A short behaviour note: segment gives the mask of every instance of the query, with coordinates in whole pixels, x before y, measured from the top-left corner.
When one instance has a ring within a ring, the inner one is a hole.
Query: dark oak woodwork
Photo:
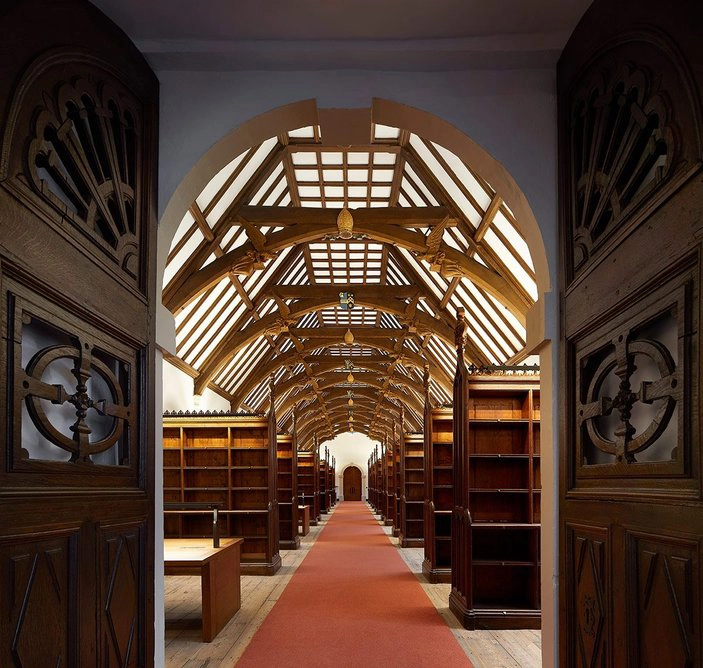
[[[703,15],[699,2],[606,2],[596,0],[573,33],[558,66],[562,332],[561,344],[560,507],[560,664],[566,666],[695,666],[701,664],[701,536],[703,532],[703,478],[700,451],[700,313],[701,239],[703,235],[702,128],[703,58],[698,31]]]
[[[354,466],[349,466],[344,470],[343,481],[343,492],[345,501],[361,501],[361,497],[362,479],[361,470]]]
[[[299,502],[301,506],[309,506],[310,510],[310,524],[316,527],[319,517],[319,497],[317,491],[317,485],[318,471],[316,463],[316,456],[315,452],[298,450],[297,455],[297,474],[298,496]]]
[[[470,372],[460,364],[457,373],[457,391],[454,420],[459,419],[458,405],[463,405],[463,425],[460,431],[455,425],[455,467],[453,543],[457,548],[453,553],[452,586],[449,602],[450,608],[465,628],[511,629],[540,628],[540,573],[541,463],[539,377],[520,372],[486,374]],[[461,539],[464,548],[457,547]]]
[[[401,442],[401,484],[399,542],[402,547],[424,547],[424,506],[425,502],[424,479],[424,438],[422,434],[403,434]]]
[[[275,416],[264,417],[223,414],[170,414],[164,415],[164,501],[183,504],[200,503],[220,503],[218,527],[220,537],[244,538],[241,549],[241,573],[254,575],[272,575],[281,567],[279,544],[280,539],[277,491],[277,440]],[[204,511],[186,511],[165,515],[164,532],[166,538],[200,538],[212,536],[212,516]]]
[[[453,424],[451,408],[430,408],[426,408],[424,468],[425,466],[425,528],[423,573],[431,583],[444,582],[451,582],[452,556],[452,516],[454,499],[453,494]]]
[[[279,434],[277,438],[277,491],[279,515],[280,539],[280,548],[285,549],[297,549],[300,544],[300,538],[298,534],[298,506],[299,502],[297,465],[298,461],[297,447],[295,433],[291,435]]]
[[[27,2],[5,4],[0,12],[4,29],[0,62],[0,285],[2,308],[0,313],[1,421],[0,454],[0,666],[153,665],[154,395],[155,232],[158,89],[155,76],[127,37],[88,2]]]

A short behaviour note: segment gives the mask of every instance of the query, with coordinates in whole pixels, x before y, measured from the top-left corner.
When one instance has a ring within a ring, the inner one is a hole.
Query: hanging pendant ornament
[[[351,239],[353,235],[353,218],[351,213],[347,208],[343,208],[338,215],[337,219],[337,223],[340,239]]]
[[[354,336],[350,329],[347,329],[346,333],[344,335],[344,342],[348,345],[352,345],[354,342]]]
[[[350,372],[347,377],[347,382],[351,384],[352,383],[354,383],[354,377],[352,373]]]

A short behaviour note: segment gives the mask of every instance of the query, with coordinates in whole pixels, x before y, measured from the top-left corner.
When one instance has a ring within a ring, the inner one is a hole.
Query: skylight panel
[[[344,188],[340,186],[329,186],[327,185],[324,187],[325,197],[344,197]]]
[[[372,181],[379,183],[389,183],[393,181],[393,177],[394,175],[393,170],[388,170],[374,169],[372,173]]]
[[[305,126],[288,132],[288,136],[291,138],[300,139],[314,139],[315,135],[314,126]]]
[[[317,166],[317,154],[312,151],[292,151],[291,156],[292,162],[295,167],[302,166]]]
[[[208,183],[196,199],[199,208],[204,211],[208,206],[227,180],[243,160],[248,151],[245,151],[238,156],[219,171]]]
[[[375,166],[388,165],[395,165],[396,161],[396,154],[380,151],[375,151],[373,154],[373,163]]]
[[[432,144],[442,157],[448,166],[454,173],[457,178],[466,188],[471,194],[481,208],[486,211],[490,205],[493,194],[487,193],[483,186],[479,183],[473,174],[467,167],[456,155],[439,144],[434,143]]]
[[[302,202],[301,201],[301,206],[307,208],[323,208],[322,202],[318,200],[319,201],[310,200],[306,200]]]
[[[410,164],[406,163],[404,167],[405,171],[409,176],[415,187],[420,190],[431,206],[438,206],[439,202]]]
[[[284,169],[282,163],[279,163],[264,182],[259,189],[250,200],[250,205],[258,205],[260,201],[273,185],[282,177]]]
[[[371,196],[375,198],[389,198],[391,194],[391,186],[372,186],[371,191]]]
[[[299,184],[304,183],[315,182],[315,183],[319,182],[319,174],[317,170],[307,169],[295,169],[295,174],[296,180]]]
[[[256,172],[273,150],[277,143],[277,138],[274,137],[266,141],[258,148],[253,156],[243,167],[232,183],[213,208],[207,215],[208,224],[212,227],[219,221],[221,217],[240,193],[243,188],[251,179]]]
[[[362,183],[368,183],[368,169],[349,169],[347,173],[347,179],[349,182]]]
[[[519,232],[505,217],[499,210],[494,217],[493,224],[497,227],[513,248],[515,253],[520,256],[527,263],[530,268],[534,270],[534,267],[528,246],[524,239]]]
[[[366,198],[368,194],[368,190],[367,186],[350,186],[348,189],[348,194],[350,198],[357,198],[361,197]]]
[[[343,163],[343,154],[340,152],[321,152],[321,161],[323,166],[342,165]]]
[[[455,292],[461,299],[465,308],[473,314],[477,321],[480,321],[483,329],[488,335],[489,340],[495,342],[496,348],[500,347],[501,355],[510,355],[515,351],[508,343],[502,332],[498,330],[492,320],[486,317],[476,306],[475,302],[464,289],[461,284],[456,287]]]
[[[385,125],[379,124],[374,124],[374,139],[397,139],[400,134],[400,130],[397,128]]]
[[[226,292],[231,285],[229,279],[225,277],[219,281],[216,285],[209,290],[204,300],[200,305],[198,309],[200,313],[206,313],[212,310],[215,304]],[[180,346],[194,335],[198,335],[198,331],[192,331],[199,319],[192,318],[179,334],[178,346]]]
[[[281,178],[269,196],[262,202],[263,206],[274,206],[288,186],[287,182],[285,178]]]
[[[514,328],[513,323],[506,324],[501,319],[501,314],[504,318],[506,309],[503,306],[499,312],[496,307],[496,302],[488,299],[481,290],[479,290],[471,281],[462,281],[465,287],[472,297],[490,316],[494,322],[498,324],[502,332],[514,349],[518,350],[524,346],[525,342],[517,337],[514,333]]]
[[[298,189],[299,196],[302,198],[321,198],[321,190],[319,186],[300,186],[299,184]],[[311,204],[311,202],[307,202],[307,204]]]
[[[190,257],[198,248],[204,239],[203,235],[199,230],[195,230],[194,232],[175,257],[168,264],[164,272],[164,286],[168,284],[179,269],[187,262]]]
[[[348,152],[347,155],[347,163],[350,165],[369,165],[369,152]]]
[[[454,180],[444,168],[437,160],[424,143],[417,135],[412,134],[410,140],[411,145],[416,151],[427,167],[437,178],[445,190],[468,221],[475,227],[477,227],[482,217],[482,212],[477,211],[461,191]]]
[[[343,171],[339,169],[323,169],[323,177],[326,182],[342,182],[344,177]]]
[[[228,335],[231,330],[223,329],[218,336],[214,337],[213,338],[206,347],[204,347],[199,351],[194,352],[192,365],[196,368],[200,368],[224,337]],[[240,304],[233,316],[233,321],[235,321],[246,307],[244,304]]]
[[[489,228],[484,237],[485,242],[490,246],[523,287],[533,300],[537,300],[538,294],[536,284],[534,280],[527,273],[512,254],[500,240],[493,231]]]
[[[178,227],[170,246],[169,251],[172,251],[179,243],[183,237],[194,224],[195,222],[193,217],[189,210],[184,215],[181,222]]]
[[[187,355],[188,359],[198,356],[201,351],[206,359],[207,357],[230,331],[224,324],[235,320],[238,315],[242,310],[242,305],[240,300],[235,297],[226,307],[221,309],[217,313],[214,308],[203,322],[196,335],[202,337]],[[216,315],[216,318],[210,318]]]
[[[413,207],[411,206],[422,207],[429,205],[422,197],[411,183],[404,177],[401,183],[402,192],[400,197],[404,203],[403,205],[406,206]]]

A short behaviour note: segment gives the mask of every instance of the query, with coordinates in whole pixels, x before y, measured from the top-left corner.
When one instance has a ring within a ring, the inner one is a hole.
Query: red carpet
[[[333,666],[370,668],[471,666],[461,647],[364,502],[341,502],[237,664],[238,668],[280,666],[329,667]]]

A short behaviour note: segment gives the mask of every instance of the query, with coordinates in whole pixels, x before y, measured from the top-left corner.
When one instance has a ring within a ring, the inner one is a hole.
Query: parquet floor
[[[277,600],[298,566],[310,550],[325,523],[324,519],[320,525],[313,527],[308,535],[302,539],[300,550],[281,550],[283,566],[275,576],[241,576],[242,605],[239,611],[212,643],[202,643],[200,639],[200,582],[198,577],[165,577],[166,646],[166,668],[215,668],[221,666],[233,666]],[[467,631],[462,628],[448,609],[449,584],[429,584],[421,574],[422,548],[399,548],[399,552],[459,641],[464,650],[476,668],[538,668],[541,664],[540,631]],[[390,537],[391,541],[397,545],[397,540]]]

